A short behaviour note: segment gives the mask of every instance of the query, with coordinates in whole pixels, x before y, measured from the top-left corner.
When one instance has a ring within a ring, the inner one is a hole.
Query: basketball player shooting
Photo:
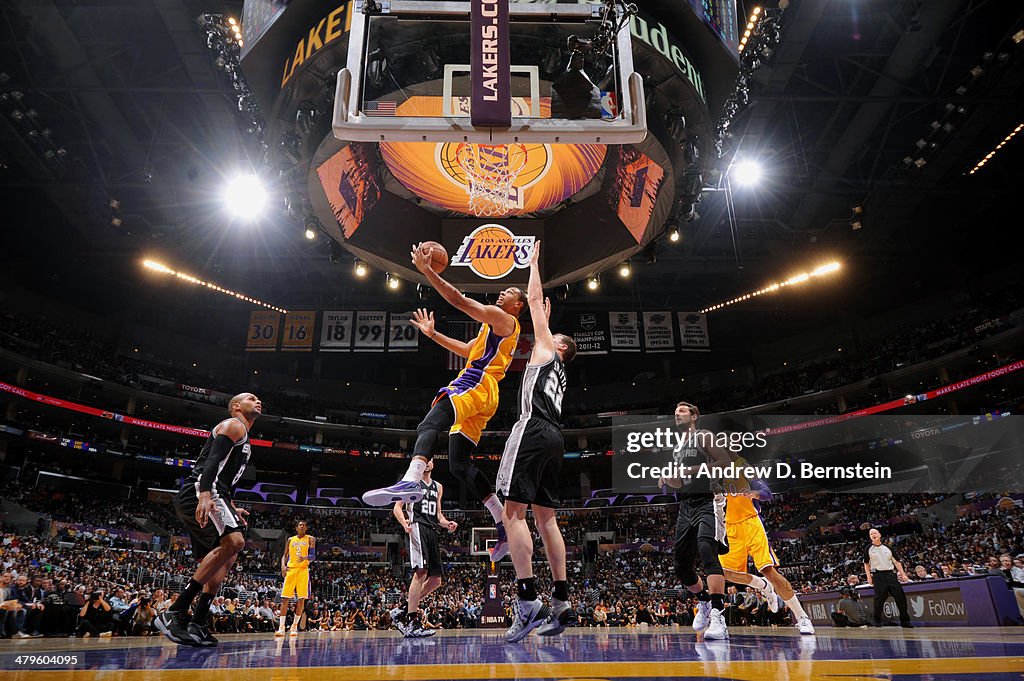
[[[417,244],[412,248],[411,257],[413,264],[446,301],[482,325],[475,340],[464,342],[448,337],[436,330],[433,314],[417,309],[412,321],[423,334],[446,349],[468,360],[454,381],[439,390],[427,415],[418,426],[412,461],[403,479],[392,486],[368,491],[361,498],[370,506],[385,506],[396,502],[415,503],[424,496],[420,483],[427,461],[431,460],[441,431],[449,432],[449,464],[451,474],[462,483],[472,498],[479,499],[491,514],[497,529],[498,539],[491,558],[496,562],[508,554],[508,540],[502,520],[503,508],[489,479],[471,461],[471,457],[489,420],[497,411],[499,395],[498,384],[504,377],[518,342],[520,327],[518,318],[526,303],[527,295],[518,287],[509,287],[500,293],[495,305],[486,305],[465,296],[436,272],[432,266],[436,248],[428,244]]]
[[[576,344],[571,337],[561,334],[552,334],[549,327],[550,301],[544,298],[539,270],[540,241],[534,245],[530,268],[528,299],[535,336],[535,343],[521,383],[520,396],[521,414],[511,431],[499,467],[497,486],[505,500],[505,524],[517,578],[516,587],[518,606],[512,624],[505,636],[510,644],[522,640],[535,628],[540,636],[555,636],[563,631],[572,613],[568,600],[565,545],[554,509],[558,505],[559,473],[564,454],[564,442],[561,432],[561,407],[566,385],[564,365],[576,355]],[[532,508],[537,528],[541,536],[552,575],[553,589],[550,612],[538,597],[532,563],[534,547],[526,516],[527,508]]]

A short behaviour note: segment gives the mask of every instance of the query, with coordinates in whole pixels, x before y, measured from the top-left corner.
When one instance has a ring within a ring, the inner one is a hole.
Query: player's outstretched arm
[[[488,323],[497,335],[505,337],[511,335],[515,329],[515,321],[513,317],[500,308],[494,305],[485,305],[466,296],[436,273],[431,266],[431,259],[432,247],[425,248],[420,244],[415,244],[411,252],[412,262],[416,269],[427,278],[429,284],[451,305],[481,323]]]
[[[530,271],[527,295],[534,330],[535,340],[530,362],[532,364],[544,364],[551,360],[555,350],[553,337],[549,328],[550,300],[544,297],[539,266],[539,260],[541,243],[538,239],[534,244],[530,265]]]
[[[469,357],[473,342],[465,342],[456,340],[438,332],[435,325],[434,315],[432,311],[428,313],[426,309],[420,308],[413,312],[411,323],[417,327],[423,335],[448,350],[465,358]]]

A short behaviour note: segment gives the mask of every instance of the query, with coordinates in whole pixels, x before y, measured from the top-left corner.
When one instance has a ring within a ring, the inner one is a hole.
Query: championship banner
[[[312,348],[313,334],[316,321],[316,311],[298,311],[286,313],[285,323],[281,351],[294,351],[309,352]]]
[[[600,354],[607,354],[609,350],[609,333],[606,316],[595,313],[578,313],[571,336],[577,342],[577,355]]]
[[[354,331],[354,352],[384,352],[385,348],[387,321],[387,313],[383,311],[356,312],[356,321]]]
[[[644,334],[644,347],[647,352],[672,352],[676,350],[672,326],[672,312],[643,312]]]
[[[419,330],[412,322],[412,312],[391,313],[389,317],[388,352],[408,352],[418,350],[419,340]]]
[[[246,351],[276,351],[280,325],[280,313],[272,311],[252,311],[248,328]]]
[[[347,352],[351,350],[353,325],[353,311],[325,311],[323,315],[320,344],[320,352]]]
[[[710,345],[706,315],[698,312],[677,312],[682,351],[691,351],[710,352]]]
[[[639,324],[637,313],[633,312],[609,312],[609,322],[611,345],[612,350],[631,352],[639,352],[641,348]]]

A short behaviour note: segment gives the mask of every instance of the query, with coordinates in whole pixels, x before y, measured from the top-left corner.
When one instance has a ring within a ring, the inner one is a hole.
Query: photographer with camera
[[[147,594],[140,594],[137,606],[135,610],[130,631],[130,635],[143,636],[148,636],[155,631],[153,621],[157,614],[152,602],[152,598]]]
[[[110,616],[111,606],[104,600],[102,591],[95,591],[89,595],[79,614],[79,621],[74,633],[74,637],[88,637],[94,635],[102,637],[112,637],[112,632],[110,628]]]
[[[837,605],[837,610],[830,614],[836,627],[851,627],[866,628],[869,622],[867,609],[859,599],[859,595],[853,587],[845,586],[840,589],[840,593],[843,597]]]

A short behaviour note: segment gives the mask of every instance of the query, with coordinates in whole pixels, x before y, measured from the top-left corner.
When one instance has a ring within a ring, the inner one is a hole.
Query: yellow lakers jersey
[[[727,497],[725,520],[727,524],[739,522],[759,515],[759,503],[745,494],[751,491],[749,481],[744,478],[724,481],[723,487]],[[746,461],[740,456],[735,462],[737,467],[746,465]]]
[[[485,374],[499,381],[504,377],[518,343],[520,329],[519,320],[514,318],[514,330],[508,337],[501,337],[494,333],[489,324],[483,323],[471,348],[466,365],[452,384],[461,391],[472,389],[479,385]]]
[[[289,568],[304,567],[308,567],[308,563],[299,563],[305,559],[307,560],[310,553],[310,535],[300,538],[296,535],[289,538],[288,547],[289,556],[287,565]]]

